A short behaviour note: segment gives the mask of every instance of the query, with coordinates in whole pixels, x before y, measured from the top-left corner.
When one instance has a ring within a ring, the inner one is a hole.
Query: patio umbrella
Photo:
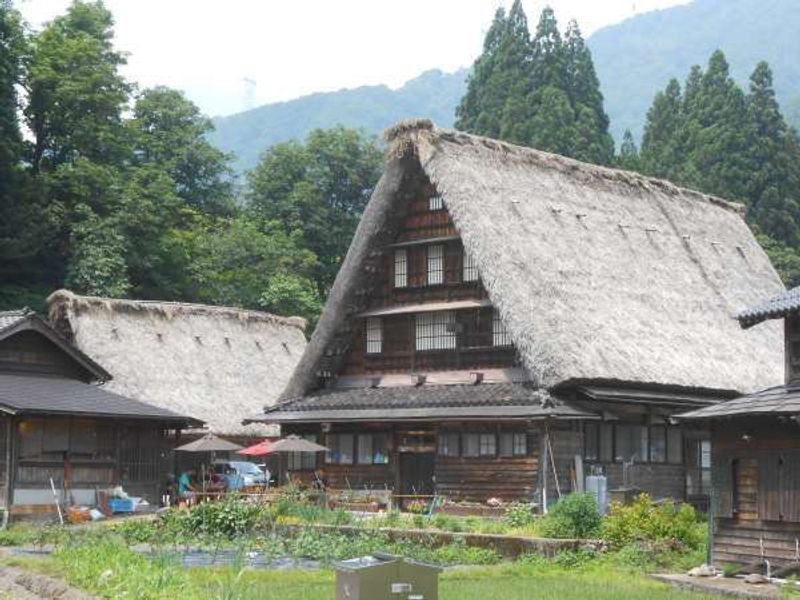
[[[274,452],[273,446],[273,442],[268,439],[265,439],[253,445],[237,451],[237,454],[248,456],[264,456]]]
[[[222,452],[237,451],[243,449],[240,445],[230,442],[211,433],[209,433],[196,440],[175,448],[176,451],[195,452],[207,452],[211,454],[211,458],[213,462],[214,452]],[[204,462],[201,466],[202,489],[204,496],[206,489],[206,482],[205,480],[206,466]]]
[[[326,447],[311,441],[307,440],[296,435],[291,435],[271,443],[272,452],[305,452],[309,453],[316,452],[326,452],[330,449]]]
[[[209,433],[196,440],[175,448],[176,451],[197,452],[218,452],[237,451],[242,449],[243,447],[237,444],[230,442],[211,433]]]
[[[307,440],[296,435],[290,435],[271,443],[272,452],[285,453],[295,452],[306,453],[326,452],[330,449],[326,447],[311,441]],[[286,474],[288,479],[288,472]]]

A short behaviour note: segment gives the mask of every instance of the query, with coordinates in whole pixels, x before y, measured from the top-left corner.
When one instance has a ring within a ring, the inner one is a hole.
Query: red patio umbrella
[[[267,455],[273,452],[271,439],[265,439],[253,445],[237,451],[237,454],[248,456],[262,456]]]

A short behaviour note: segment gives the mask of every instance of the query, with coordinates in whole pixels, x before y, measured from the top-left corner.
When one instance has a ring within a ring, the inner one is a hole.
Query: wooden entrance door
[[[400,453],[400,472],[402,495],[409,495],[415,494],[424,495],[432,495],[434,492],[434,484],[433,479],[434,473],[435,455],[432,453],[413,453]]]

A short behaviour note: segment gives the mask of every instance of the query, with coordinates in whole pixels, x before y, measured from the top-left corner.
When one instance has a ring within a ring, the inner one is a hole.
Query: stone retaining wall
[[[353,535],[373,531],[383,533],[392,541],[405,541],[418,542],[438,547],[462,540],[467,546],[491,549],[507,559],[514,559],[523,554],[539,554],[551,558],[561,551],[584,549],[600,550],[603,543],[595,540],[535,538],[490,534],[453,532],[417,529],[383,528],[372,529],[354,526],[341,526],[317,524],[287,524],[278,526],[278,530],[294,533],[302,529],[313,528],[326,531],[336,531],[349,535]]]

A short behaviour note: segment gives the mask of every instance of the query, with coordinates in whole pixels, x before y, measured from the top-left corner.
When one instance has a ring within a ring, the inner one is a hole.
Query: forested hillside
[[[746,86],[748,77],[759,61],[766,60],[773,69],[778,97],[790,123],[800,125],[800,48],[800,3],[796,0],[694,0],[691,4],[643,14],[597,31],[587,39],[605,98],[605,109],[610,119],[610,131],[619,144],[625,130],[630,129],[638,140],[642,131],[646,112],[655,93],[672,77],[682,77],[692,65],[704,63],[714,50],[721,49],[729,59],[732,75],[739,84]],[[214,145],[237,156],[234,167],[239,172],[254,165],[259,153],[275,142],[304,137],[313,128],[324,128],[339,124],[361,128],[375,134],[405,116],[429,116],[442,127],[452,125],[456,107],[465,90],[466,70],[448,74],[430,70],[395,92],[381,85],[308,96],[287,102],[265,105],[247,112],[215,119],[216,131],[209,136]]]
[[[612,131],[618,140],[627,128],[638,136],[642,131],[645,114],[655,92],[670,78],[682,78],[692,65],[703,64],[716,49],[723,50],[730,64],[732,77],[741,85],[746,86],[749,76],[759,61],[766,60],[773,69],[778,97],[792,122],[800,125],[800,36],[800,3],[796,0],[694,0],[690,4],[643,14],[596,32],[587,40],[594,57],[612,124]]]
[[[367,86],[333,92],[313,94],[286,102],[269,104],[244,112],[214,119],[215,131],[208,136],[211,143],[223,150],[234,154],[233,168],[240,173],[255,166],[260,154],[273,144],[293,139],[303,139],[312,129],[329,128],[339,124],[376,134],[400,119],[410,116],[428,116],[442,126],[449,127],[453,123],[455,107],[462,95],[467,72],[463,70],[447,74],[435,69],[422,74],[395,91],[385,86]]]

